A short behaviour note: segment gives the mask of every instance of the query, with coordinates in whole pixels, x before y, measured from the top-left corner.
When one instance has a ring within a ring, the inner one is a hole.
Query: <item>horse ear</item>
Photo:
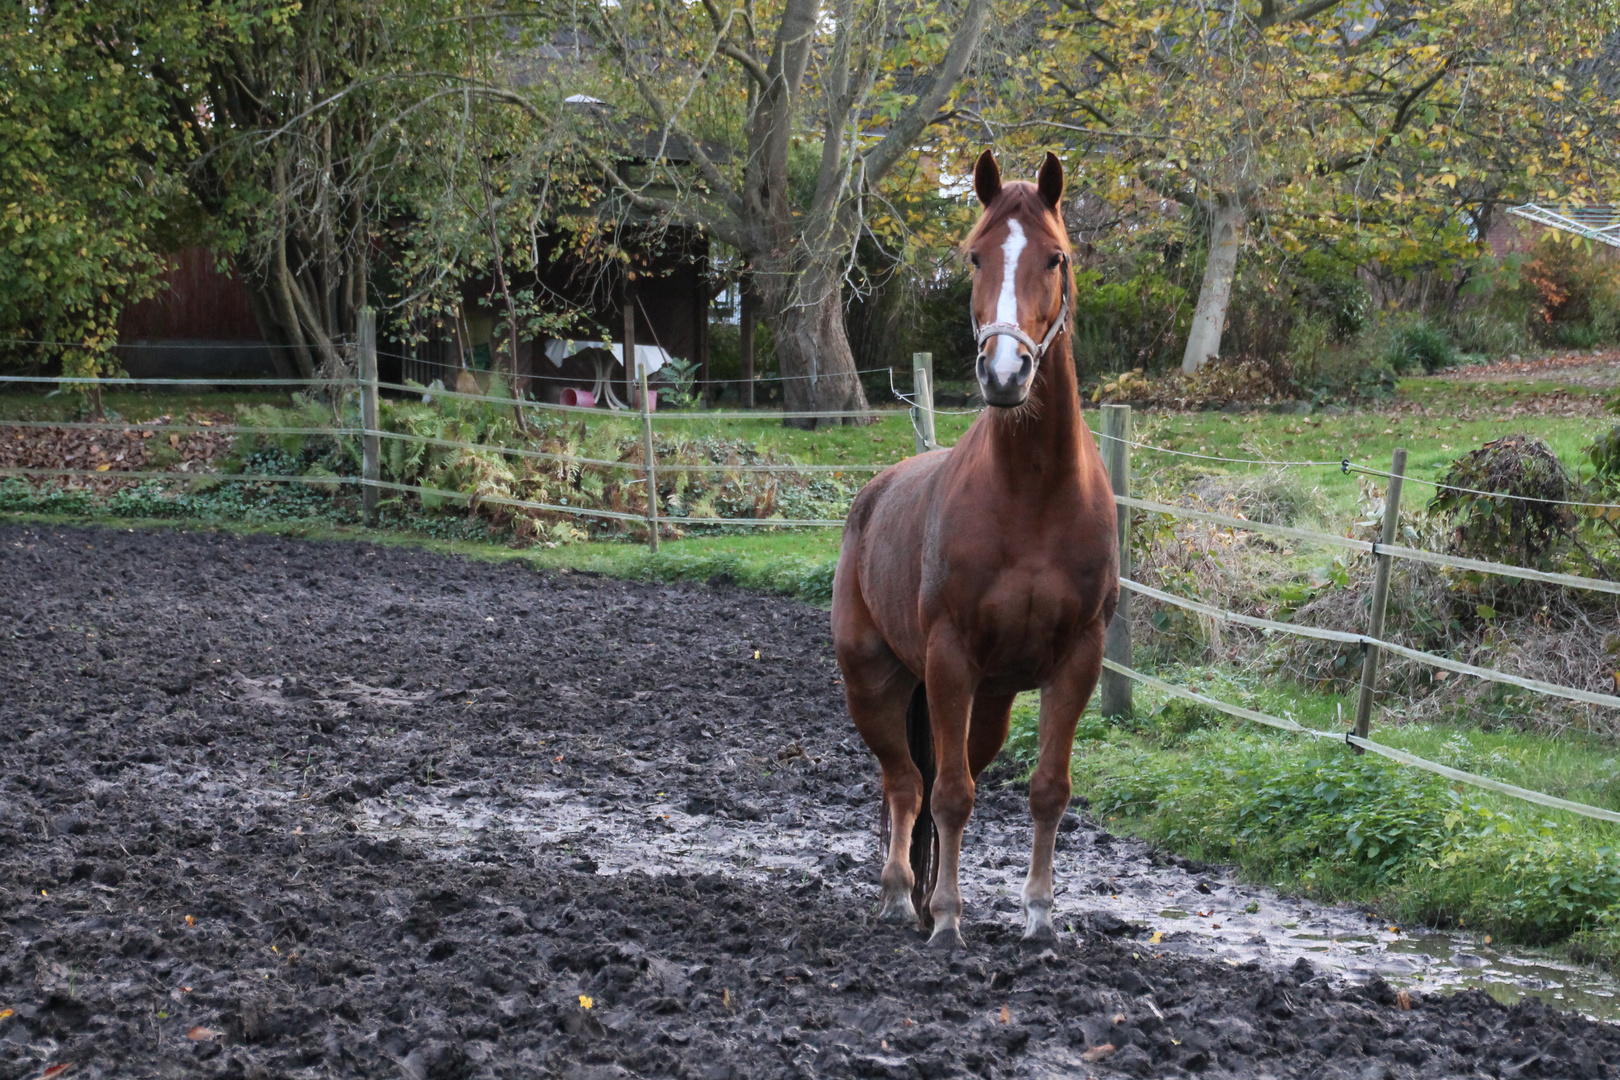
[[[981,204],[988,207],[1000,192],[1002,187],[1000,171],[992,150],[987,148],[982,153],[977,162],[975,170],[975,190]]]
[[[1054,211],[1059,208],[1064,188],[1064,174],[1061,162],[1055,154],[1049,151],[1046,155],[1038,176],[1038,190],[1045,204]]]

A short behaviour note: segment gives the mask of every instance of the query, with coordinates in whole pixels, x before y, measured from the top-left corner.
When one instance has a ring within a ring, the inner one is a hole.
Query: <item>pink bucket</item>
[[[653,390],[649,390],[647,409],[650,412],[657,410],[658,400],[658,391]],[[633,394],[633,407],[639,410],[641,394],[639,387],[635,387]]]
[[[560,396],[560,405],[589,408],[596,406],[595,397],[591,391],[581,390],[570,387],[562,390]]]

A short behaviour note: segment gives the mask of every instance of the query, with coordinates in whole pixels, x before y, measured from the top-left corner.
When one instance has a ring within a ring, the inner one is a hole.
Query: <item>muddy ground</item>
[[[0,1077],[124,1075],[681,1078],[1034,1076],[1271,1077],[1617,1076],[1620,1029],[1556,1012],[1534,998],[1507,1008],[1478,992],[1408,999],[1378,979],[1348,986],[1309,967],[1200,959],[1079,904],[1074,879],[1059,896],[1060,920],[1072,928],[1055,953],[1021,949],[1003,854],[1028,838],[1027,816],[1008,773],[984,788],[968,849],[968,952],[947,957],[924,950],[916,934],[870,921],[876,871],[874,766],[847,723],[822,611],[728,586],[649,586],[464,561],[405,549],[253,537],[0,526]],[[1070,879],[1114,841],[1078,816],[1062,838]]]

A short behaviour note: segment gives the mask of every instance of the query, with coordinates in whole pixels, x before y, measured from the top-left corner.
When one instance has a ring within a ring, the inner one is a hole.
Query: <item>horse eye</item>
[[[1062,253],[1057,253],[1052,255],[1049,261],[1049,269],[1056,269],[1061,265],[1063,258]]]

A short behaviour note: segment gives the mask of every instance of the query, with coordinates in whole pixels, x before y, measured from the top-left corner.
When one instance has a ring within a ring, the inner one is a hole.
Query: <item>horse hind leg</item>
[[[1054,903],[1054,857],[1057,832],[1072,793],[1071,768],[1073,740],[1077,725],[1101,673],[1103,622],[1096,622],[1081,642],[1072,660],[1053,683],[1042,691],[1038,735],[1038,761],[1030,780],[1029,796],[1034,832],[1031,860],[1022,900],[1025,925],[1023,937],[1026,942],[1043,943],[1057,940],[1051,917]]]

